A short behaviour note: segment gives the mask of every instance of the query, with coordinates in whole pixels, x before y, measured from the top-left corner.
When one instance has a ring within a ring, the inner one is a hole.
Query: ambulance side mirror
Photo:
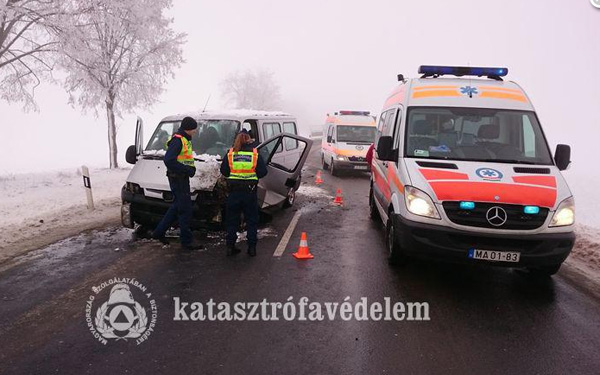
[[[393,149],[393,138],[390,136],[380,136],[377,146],[377,156],[379,160],[386,161],[397,161],[394,157],[395,153]]]
[[[136,146],[134,145],[130,145],[126,151],[125,158],[128,164],[136,164],[137,160]]]
[[[571,162],[571,149],[569,145],[558,144],[556,148],[555,155],[554,157],[557,168],[562,171],[568,169]]]

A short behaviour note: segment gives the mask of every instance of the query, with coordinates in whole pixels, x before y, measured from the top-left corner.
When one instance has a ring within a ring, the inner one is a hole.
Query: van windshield
[[[419,158],[463,160],[530,164],[553,165],[552,158],[537,118],[534,112],[498,109],[411,107],[408,112],[405,145],[405,156]]]
[[[239,121],[229,120],[200,120],[198,123],[198,132],[192,139],[192,144],[194,152],[198,155],[207,154],[212,155],[223,156],[232,145],[236,133],[239,129],[240,125]],[[166,150],[166,143],[173,134],[179,129],[180,121],[164,122],[159,124],[151,138],[145,150],[146,151]]]
[[[362,143],[366,143],[370,144],[374,142],[376,129],[374,126],[355,126],[341,125],[337,127],[337,141],[339,142]]]

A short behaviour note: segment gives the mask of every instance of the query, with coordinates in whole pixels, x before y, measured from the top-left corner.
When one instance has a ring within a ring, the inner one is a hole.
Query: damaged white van
[[[371,218],[382,220],[387,232],[387,245],[391,264],[401,262],[409,256],[530,269],[532,274],[549,275],[556,273],[573,248],[575,215],[574,197],[560,172],[570,165],[570,146],[558,144],[553,157],[531,100],[517,83],[501,79],[508,74],[507,68],[493,68],[422,66],[419,71],[422,77],[408,80],[399,75],[400,83],[385,102],[379,121],[372,171],[370,198]]]
[[[244,128],[249,132],[267,165],[268,175],[260,180],[258,194],[259,204],[262,209],[279,205],[288,207],[294,204],[296,191],[300,186],[302,168],[312,146],[312,141],[298,135],[296,118],[288,114],[277,112],[234,110],[236,111],[188,113],[166,117],[160,121],[147,144],[143,143],[143,121],[138,117],[136,128],[135,145],[130,146],[125,154],[127,162],[134,165],[122,189],[122,202],[121,215],[123,226],[130,228],[136,227],[136,232],[142,236],[157,225],[173,200],[166,175],[166,168],[163,162],[163,157],[166,151],[166,143],[179,127],[182,119],[187,116],[193,117],[198,123],[198,133],[192,140],[197,173],[190,181],[192,200],[194,205],[191,225],[192,229],[217,229],[222,226],[226,188],[226,184],[220,173],[221,159],[232,145],[236,134]]]

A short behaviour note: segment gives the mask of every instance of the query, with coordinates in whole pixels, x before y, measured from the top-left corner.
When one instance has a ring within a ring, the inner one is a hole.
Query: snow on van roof
[[[165,117],[162,121],[178,121],[183,119],[184,117],[189,116],[198,119],[218,118],[243,119],[255,117],[255,118],[268,117],[294,117],[290,114],[279,111],[267,111],[247,109],[233,109],[231,110],[221,110],[203,111],[182,113]]]

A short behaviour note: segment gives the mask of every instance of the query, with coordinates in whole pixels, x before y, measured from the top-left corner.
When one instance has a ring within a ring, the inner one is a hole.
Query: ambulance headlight
[[[343,156],[337,156],[337,160],[342,161],[347,161],[348,159],[347,157]]]
[[[405,186],[405,201],[408,211],[416,215],[421,216],[438,219],[440,219],[440,216],[431,198],[424,192],[420,190],[410,186]]]
[[[574,224],[575,220],[575,207],[574,198],[570,197],[562,201],[555,212],[549,226],[552,227],[568,226]]]

